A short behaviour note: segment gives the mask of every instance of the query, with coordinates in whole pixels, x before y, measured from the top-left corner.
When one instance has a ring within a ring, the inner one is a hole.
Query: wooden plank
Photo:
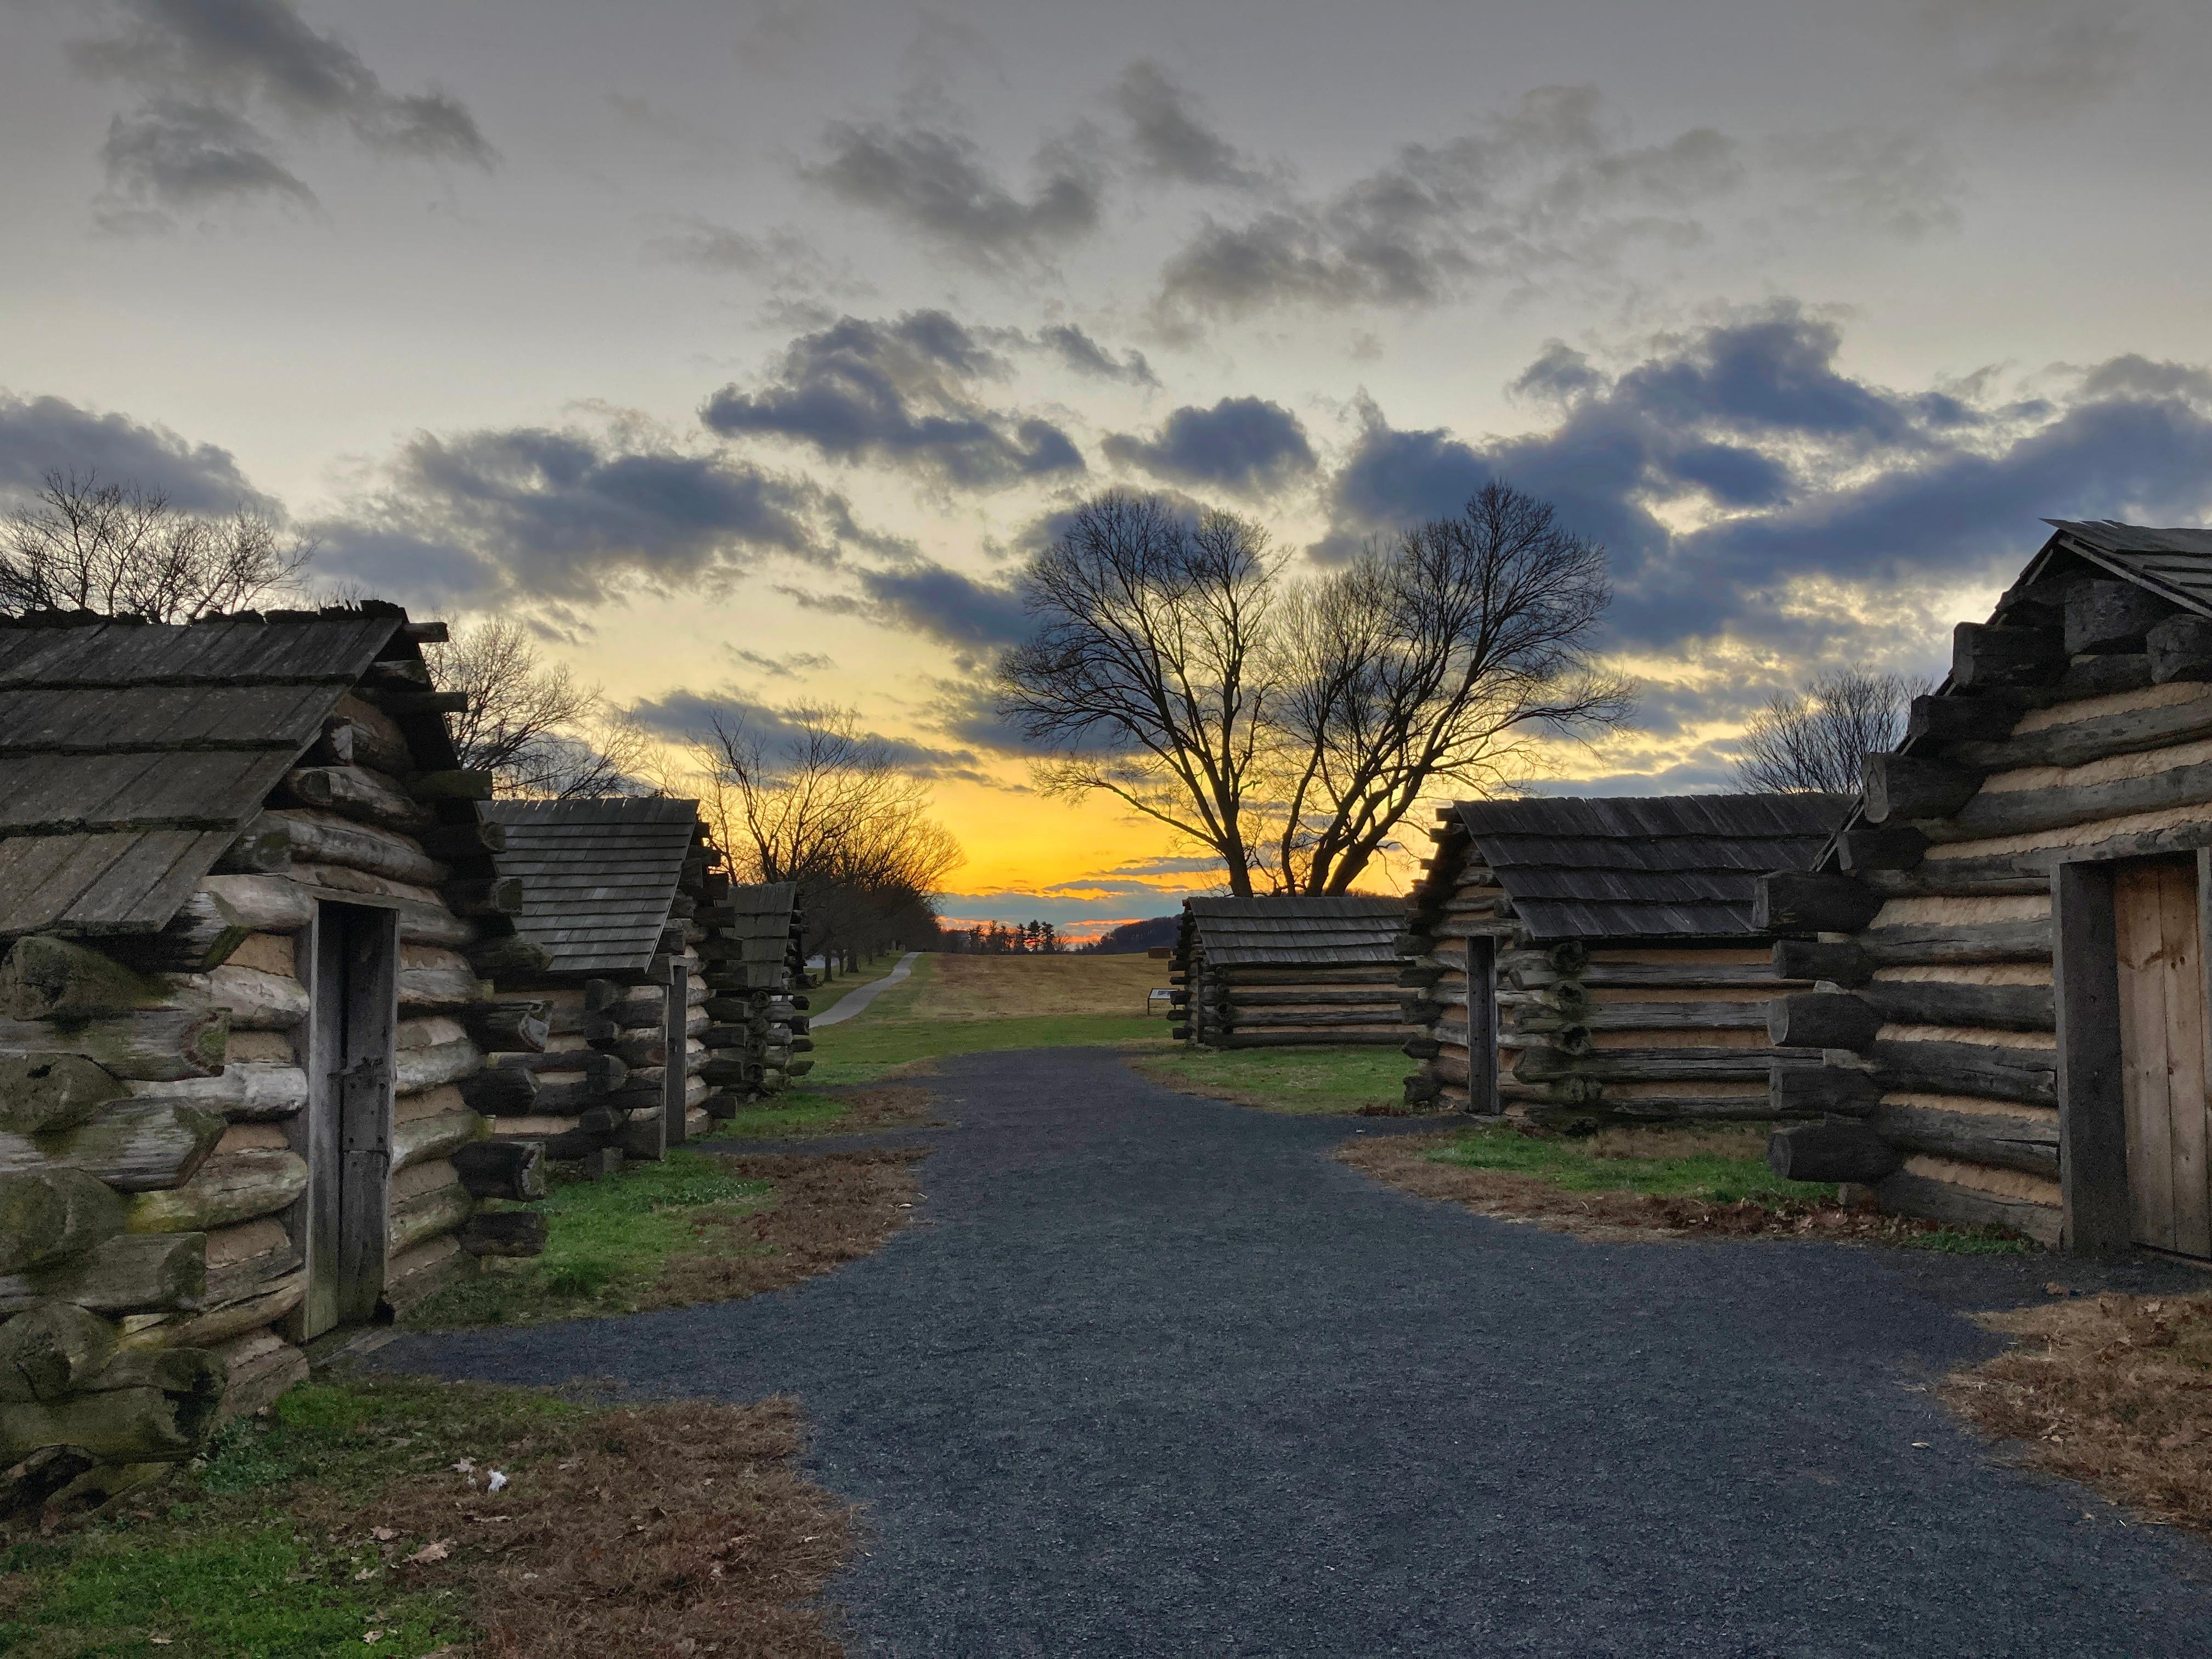
[[[2197,859],[2180,859],[2162,866],[2160,883],[2161,974],[2166,1022],[2164,1045],[2166,1060],[2174,1250],[2197,1257],[2212,1256],[2212,1192],[2207,1186],[2206,1109],[2207,1086],[2205,989]]]
[[[2172,1249],[2174,1223],[2164,976],[2160,970],[2164,946],[2161,911],[2161,862],[2124,866],[2114,876],[2115,933],[2119,985],[2118,1012],[2127,1130],[2128,1166],[2133,1237],[2138,1242]]]
[[[2082,1254],[2106,1254],[2126,1249],[2132,1234],[2129,1180],[2130,1166],[2112,865],[2075,861],[2057,866],[2053,877],[2053,973],[2056,997],[2063,1234],[2068,1249]]]
[[[685,1138],[686,1097],[689,1076],[684,1060],[684,1036],[690,1019],[688,969],[680,963],[672,968],[665,1000],[665,1009],[661,1030],[665,1050],[672,1058],[664,1071],[664,1109],[666,1146],[680,1145]]]
[[[352,909],[346,917],[343,1069],[339,1087],[342,1197],[338,1245],[338,1314],[341,1323],[366,1322],[374,1316],[383,1287],[390,1223],[389,1184],[395,1083],[393,1061],[397,1028],[398,938],[395,917],[389,911]]]

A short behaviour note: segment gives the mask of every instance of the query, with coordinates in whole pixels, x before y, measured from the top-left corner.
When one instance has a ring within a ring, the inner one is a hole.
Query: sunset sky
[[[1007,577],[1058,510],[1109,483],[1164,488],[1255,515],[1299,561],[1321,563],[1504,476],[1609,547],[1617,591],[1606,652],[1644,687],[1638,727],[1600,752],[1564,751],[1536,787],[1638,793],[1723,787],[1735,733],[1771,691],[1846,660],[1926,672],[2040,539],[2043,514],[2193,525],[2212,517],[2211,8],[2175,0],[1875,0],[1852,7],[1759,0],[1075,3],[506,0],[0,0],[0,495],[59,465],[143,483],[192,507],[256,503],[319,538],[318,574],[457,621],[501,612],[674,740],[721,708],[847,703],[936,776],[939,808],[969,853],[947,914],[1082,925],[1163,913],[1218,872],[1103,803],[1042,803],[990,706],[986,665],[1023,624]]]

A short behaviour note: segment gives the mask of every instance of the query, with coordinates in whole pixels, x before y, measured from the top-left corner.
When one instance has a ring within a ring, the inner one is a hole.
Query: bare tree
[[[702,807],[733,867],[746,879],[798,883],[807,916],[806,948],[833,961],[880,948],[902,927],[915,931],[949,873],[965,858],[954,837],[930,816],[930,788],[884,740],[861,732],[854,711],[823,706],[787,709],[775,724],[718,716],[694,747],[701,763]]]
[[[1735,767],[1735,781],[1747,791],[1855,793],[1860,788],[1862,763],[1866,754],[1889,751],[1901,741],[1912,699],[1934,690],[1932,680],[1873,672],[1857,664],[1816,676],[1796,692],[1777,694],[1747,726]]]
[[[1588,734],[1617,726],[1634,705],[1631,687],[1594,665],[1590,646],[1610,599],[1603,549],[1559,526],[1552,506],[1492,482],[1459,514],[1405,531],[1394,544],[1370,548],[1283,607],[1281,692],[1271,709],[1275,757],[1285,780],[1272,878],[1279,890],[1324,895],[1347,891],[1419,799],[1443,781],[1480,793],[1527,767],[1533,738]]]
[[[611,708],[598,688],[579,684],[565,665],[544,665],[526,631],[514,622],[495,618],[456,632],[449,642],[425,647],[425,655],[437,684],[468,694],[467,712],[453,718],[453,738],[465,767],[493,772],[495,791],[504,796],[579,799],[653,793],[642,776],[651,763],[653,739],[635,720]]]
[[[1550,506],[1494,483],[1459,513],[1367,550],[1336,574],[1302,585],[1288,583],[1258,526],[1218,513],[1190,524],[1160,498],[1109,494],[1090,501],[1024,574],[1024,600],[1040,623],[1037,638],[1001,659],[1000,709],[1032,739],[1060,746],[1060,757],[1037,769],[1048,793],[1105,791],[1221,857],[1232,893],[1250,895],[1256,872],[1279,890],[1340,894],[1364,872],[1407,813],[1440,781],[1477,790],[1498,782],[1540,736],[1592,732],[1620,723],[1632,704],[1626,685],[1595,669],[1591,646],[1609,599],[1603,550],[1559,526]]]
[[[1033,558],[1024,575],[1024,605],[1039,623],[1036,639],[1006,653],[999,667],[1000,710],[1031,739],[1060,747],[1060,757],[1037,769],[1047,794],[1079,795],[1099,789],[1222,857],[1234,893],[1249,895],[1253,860],[1252,793],[1265,739],[1270,688],[1261,675],[1279,565],[1260,526],[1226,513],[1208,513],[1192,524],[1161,497],[1110,491],[1084,504],[1052,546]]]
[[[180,513],[164,495],[125,484],[100,483],[96,475],[48,471],[34,500],[13,510],[0,533],[0,616],[43,610],[87,611],[106,616],[131,615],[172,624],[246,607],[291,585],[316,550],[311,542],[286,536],[276,522],[242,507],[225,518]]]

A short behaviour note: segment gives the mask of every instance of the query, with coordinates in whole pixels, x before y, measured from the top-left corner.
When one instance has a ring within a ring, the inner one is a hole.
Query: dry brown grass
[[[1148,990],[1166,985],[1168,963],[1138,956],[1008,957],[935,954],[918,964],[917,986],[904,1006],[884,1010],[884,1017],[896,1020],[971,1020],[1078,1015],[1145,1016]]]
[[[1696,1237],[1798,1237],[1890,1242],[1940,1231],[1936,1224],[1830,1202],[1713,1202],[1693,1198],[1619,1191],[1571,1192],[1533,1176],[1431,1161],[1426,1155],[1454,1140],[1457,1131],[1379,1136],[1341,1146],[1337,1159],[1392,1186],[1423,1197],[1449,1200],[1487,1217],[1524,1222],[1594,1242],[1676,1240]],[[1744,1143],[1741,1132],[1618,1129],[1585,1142],[1601,1157],[1679,1156],[1702,1151],[1739,1157]]]
[[[301,1523],[354,1539],[400,1587],[459,1590],[485,1640],[443,1650],[458,1659],[664,1659],[680,1655],[831,1659],[844,1651],[813,1600],[841,1564],[852,1540],[852,1510],[797,1473],[802,1422],[794,1402],[780,1397],[751,1407],[697,1402],[621,1408],[544,1425],[501,1454],[510,1480],[497,1494],[485,1490],[483,1470],[450,1469],[393,1482],[365,1504],[354,1494],[317,1486],[304,1492],[294,1512]]]
[[[1980,1323],[2017,1339],[2008,1352],[1949,1378],[1942,1392],[1947,1403],[1988,1434],[2019,1442],[2022,1461],[2042,1471],[2080,1480],[2148,1520],[2212,1534],[2212,1292],[2184,1297],[2100,1294],[1980,1316]]]
[[[703,1215],[694,1230],[708,1248],[704,1255],[682,1251],[670,1258],[643,1307],[669,1307],[739,1298],[791,1285],[872,1253],[914,1214],[920,1192],[913,1165],[928,1154],[927,1148],[899,1148],[812,1154],[724,1155],[716,1161],[738,1179],[773,1181],[776,1191],[767,1206],[748,1215]]]

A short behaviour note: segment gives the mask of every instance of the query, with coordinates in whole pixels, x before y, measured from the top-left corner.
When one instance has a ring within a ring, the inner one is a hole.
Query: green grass
[[[1399,1107],[1409,1063],[1397,1050],[1363,1048],[1222,1051],[1179,1045],[1167,1052],[1133,1056],[1130,1063],[1146,1078],[1174,1089],[1291,1115],[1352,1115],[1367,1106]]]
[[[837,1124],[848,1113],[848,1103],[842,1099],[807,1090],[793,1090],[738,1109],[732,1118],[717,1122],[710,1132],[717,1139],[768,1139],[804,1133],[818,1133]]]
[[[772,1182],[732,1178],[709,1155],[675,1148],[659,1164],[628,1163],[614,1179],[597,1182],[556,1173],[548,1198],[537,1206],[549,1222],[548,1249],[537,1258],[488,1258],[483,1273],[459,1281],[412,1310],[407,1322],[425,1327],[502,1323],[636,1310],[672,1255],[699,1247],[698,1223],[710,1216],[744,1215],[757,1210],[773,1190]]]
[[[1605,1135],[1582,1139],[1528,1135],[1506,1126],[1464,1129],[1430,1157],[1437,1162],[1528,1176],[1571,1192],[1629,1192],[1654,1196],[1690,1198],[1721,1205],[1748,1200],[1765,1206],[1789,1200],[1819,1202],[1834,1199],[1834,1185],[1787,1181],[1772,1175],[1763,1157],[1763,1131],[1747,1132],[1744,1154],[1710,1149],[1713,1142],[1734,1139],[1709,1131],[1683,1131],[1699,1143],[1698,1149],[1671,1156],[1628,1155],[1608,1147]],[[1637,1134],[1636,1145],[1650,1146],[1668,1132],[1649,1130]]]
[[[973,1021],[907,1021],[878,1017],[872,1008],[867,1016],[822,1030],[815,1037],[817,1065],[807,1079],[811,1085],[834,1086],[876,1081],[902,1066],[960,1054],[1050,1047],[1142,1044],[1166,1048],[1164,1022],[1156,1018],[1100,1015],[1056,1015]],[[887,1002],[907,988],[901,986],[881,999]]]
[[[206,1457],[139,1505],[75,1531],[0,1549],[0,1650],[19,1659],[283,1659],[353,1651],[417,1656],[477,1636],[455,1591],[403,1589],[388,1581],[387,1565],[430,1540],[427,1535],[379,1542],[356,1530],[308,1524],[288,1510],[302,1487],[313,1486],[365,1503],[396,1479],[434,1474],[465,1455],[518,1468],[528,1458],[532,1434],[584,1408],[542,1395],[406,1381],[299,1386],[278,1400],[266,1418],[235,1419],[219,1431]]]

